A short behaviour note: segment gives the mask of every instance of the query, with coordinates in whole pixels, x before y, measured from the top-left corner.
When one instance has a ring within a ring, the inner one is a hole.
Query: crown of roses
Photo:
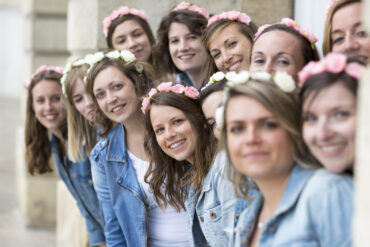
[[[363,65],[355,62],[347,63],[347,58],[345,55],[336,53],[329,53],[321,60],[316,62],[314,61],[309,62],[298,74],[299,81],[301,85],[311,77],[311,76],[325,72],[335,73],[339,73],[344,72],[355,79],[359,79],[362,75],[365,69]]]
[[[239,73],[235,73],[228,81],[224,90],[223,95],[223,105],[229,97],[229,93],[232,88],[238,85],[246,83],[249,81],[253,80],[270,82],[271,81],[276,84],[278,88],[287,93],[293,92],[296,88],[294,79],[290,75],[285,72],[277,72],[272,74],[265,72],[256,72],[250,73],[247,71],[240,71]],[[215,114],[215,118],[218,128],[222,128],[223,124],[224,108],[224,104],[223,106],[218,107]]]
[[[294,29],[295,30],[301,35],[308,40],[311,44],[312,49],[314,49],[315,46],[314,45],[317,41],[318,40],[315,36],[314,34],[313,34],[309,31],[304,29],[295,21],[289,18],[284,18],[280,21],[282,22],[276,23],[277,24],[282,24],[289,27]],[[274,24],[266,24],[259,27],[257,32],[255,34],[255,41],[259,35],[266,29]]]
[[[105,37],[107,37],[108,36],[109,28],[110,27],[113,20],[119,17],[130,14],[133,15],[137,16],[144,20],[147,20],[148,18],[146,12],[143,10],[139,10],[134,8],[130,8],[126,6],[122,6],[117,9],[112,11],[112,13],[103,20],[103,32]]]
[[[249,26],[251,21],[251,19],[247,14],[239,12],[240,11],[227,11],[229,12],[224,12],[220,14],[212,16],[208,21],[207,27],[216,22],[223,19],[229,20],[238,21],[245,24]]]
[[[63,74],[64,68],[60,66],[51,66],[41,65],[31,76],[26,79],[25,86],[26,88],[30,88],[29,87],[31,83],[33,78],[37,75],[44,72],[49,71],[53,71],[58,73]]]
[[[203,8],[198,7],[197,5],[191,4],[187,2],[183,1],[184,2],[179,3],[176,7],[171,10],[171,12],[181,10],[187,10],[192,11],[199,14],[203,16],[208,20],[209,18],[209,14],[207,10]]]
[[[158,93],[169,92],[177,93],[178,94],[182,94],[188,97],[193,99],[197,99],[199,95],[199,93],[197,89],[191,86],[184,86],[180,84],[174,84],[174,86],[172,82],[163,82],[156,87],[157,88],[152,88],[149,92],[144,98],[142,102],[142,106],[141,109],[144,114],[146,110],[150,103],[150,101],[153,96],[154,95]]]

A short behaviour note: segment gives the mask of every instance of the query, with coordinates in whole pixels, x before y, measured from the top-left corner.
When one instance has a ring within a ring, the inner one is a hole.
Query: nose
[[[85,106],[87,107],[91,107],[93,103],[92,98],[88,95],[86,95],[84,101]]]
[[[257,126],[251,126],[247,128],[245,135],[245,143],[249,145],[258,143],[259,139],[260,139],[259,136],[258,131],[256,127]]]
[[[262,70],[264,71],[262,72],[266,72],[270,73],[273,72],[273,68],[272,61],[266,61],[266,63],[264,65]]]
[[[168,139],[172,139],[175,135],[176,137],[176,134],[174,130],[170,127],[167,127],[165,130],[165,138]]]
[[[45,102],[45,106],[46,110],[48,110],[52,109],[52,102],[50,100],[46,100]]]
[[[116,96],[112,93],[108,92],[107,94],[108,104],[112,104],[113,103],[117,100],[117,96]]]
[[[231,62],[232,58],[232,56],[227,52],[222,52],[221,54],[223,63],[225,64],[229,64]]]
[[[343,46],[345,50],[345,51],[349,51],[356,50],[359,48],[359,44],[357,40],[352,34],[347,34],[349,35],[346,35]]]
[[[327,119],[320,119],[318,126],[316,130],[316,138],[320,141],[324,141],[328,140],[333,136],[334,132],[331,128],[329,123]]]
[[[130,49],[132,49],[136,47],[137,46],[137,42],[136,39],[135,39],[132,37],[128,37],[127,42],[129,50]]]
[[[180,50],[188,50],[189,49],[189,45],[187,40],[185,39],[181,39],[180,42]]]

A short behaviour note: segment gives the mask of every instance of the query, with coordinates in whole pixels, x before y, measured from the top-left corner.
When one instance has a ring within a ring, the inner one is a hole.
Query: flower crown
[[[65,82],[69,72],[74,68],[79,67],[87,63],[86,62],[84,59],[80,59],[76,61],[71,63],[67,63],[64,69],[63,75],[60,81],[61,81],[63,94],[66,96],[66,87]]]
[[[216,22],[223,19],[229,20],[238,21],[245,24],[249,26],[251,21],[251,19],[247,14],[236,11],[233,10],[233,11],[224,12],[220,14],[212,16],[208,21],[207,27]]]
[[[229,81],[230,79],[231,81],[232,77],[236,75],[236,73],[235,71],[227,72],[226,74],[220,71],[215,73],[210,77],[210,78],[208,82],[201,90],[202,91],[211,85],[217,82],[221,81],[225,79]]]
[[[359,79],[362,75],[364,71],[364,66],[359,64],[355,62],[347,63],[347,58],[345,55],[336,53],[329,53],[321,60],[316,62],[312,61],[307,64],[298,74],[300,84],[302,84],[310,78],[311,76],[325,72],[335,73],[339,73],[344,72],[355,79]]]
[[[112,11],[112,13],[103,20],[103,32],[105,37],[109,36],[108,35],[109,28],[113,20],[119,17],[130,14],[133,15],[137,16],[146,21],[148,18],[146,12],[143,10],[139,10],[134,8],[130,8],[126,6],[122,6],[117,9]]]
[[[163,92],[173,92],[179,94],[183,94],[188,97],[193,99],[197,99],[199,95],[199,93],[197,89],[193,87],[189,86],[184,86],[180,84],[171,85],[174,83],[170,82],[163,82],[160,84],[155,88],[152,88],[142,101],[142,105],[141,109],[144,114],[149,104],[151,99],[155,94]]]
[[[222,106],[218,107],[215,114],[216,123],[218,128],[222,128],[223,124],[224,108],[224,104],[227,100],[229,96],[230,89],[238,85],[243,84],[251,80],[263,81],[268,82],[272,81],[276,84],[278,88],[287,93],[294,92],[296,88],[294,78],[293,80],[292,76],[285,72],[277,72],[273,74],[266,72],[254,72],[250,73],[245,70],[239,72],[232,76],[230,80],[229,79],[227,83],[223,93],[223,102]]]
[[[312,48],[314,49],[314,45],[317,41],[318,39],[309,31],[304,29],[295,21],[289,18],[283,18],[280,23],[275,23],[278,24],[282,24],[295,30],[301,35],[307,39],[311,44]],[[275,24],[266,24],[264,25],[259,27],[257,32],[255,34],[255,41],[259,35],[266,29]]]
[[[326,13],[326,17],[327,17],[330,11],[335,5],[339,0],[331,0],[328,6],[327,5]]]
[[[37,75],[44,72],[49,71],[53,71],[58,73],[63,74],[64,68],[60,66],[51,66],[41,65],[31,76],[26,79],[25,86],[27,89],[31,85],[32,79]]]
[[[203,16],[208,20],[209,18],[209,14],[207,10],[203,8],[198,7],[197,5],[191,4],[187,2],[183,1],[184,2],[179,3],[176,7],[171,10],[171,12],[181,10],[187,10],[195,12]]]

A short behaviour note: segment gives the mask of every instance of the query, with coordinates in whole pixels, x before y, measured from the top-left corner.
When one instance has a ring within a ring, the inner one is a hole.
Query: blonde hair
[[[78,80],[82,80],[86,74],[89,66],[85,64],[81,66],[75,67],[70,70],[66,78],[64,88],[65,86],[65,93],[66,99],[65,99],[67,111],[68,140],[68,155],[71,161],[76,162],[79,160],[84,160],[90,153],[96,142],[97,133],[97,129],[77,110],[74,104],[73,99],[72,91],[73,87]]]
[[[224,121],[226,123],[225,119],[228,103],[234,97],[241,95],[255,99],[274,115],[281,125],[287,132],[293,146],[293,161],[303,166],[318,167],[318,163],[310,153],[302,138],[300,123],[301,113],[300,115],[301,109],[298,101],[298,97],[296,93],[287,93],[278,88],[273,82],[252,80],[245,83],[230,87],[226,86],[229,91],[229,96],[225,102]],[[229,176],[234,185],[234,189],[237,196],[245,199],[249,199],[248,194],[249,189],[251,186],[247,177],[239,172],[231,165],[229,165]],[[227,144],[227,139],[226,124],[224,124],[222,128],[221,139],[221,146],[226,149],[229,162],[231,161]]]

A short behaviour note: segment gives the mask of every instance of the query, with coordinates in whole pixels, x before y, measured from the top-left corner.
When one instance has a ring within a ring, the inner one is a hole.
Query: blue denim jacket
[[[102,207],[106,223],[105,228],[106,242],[108,246],[119,246],[140,247],[147,246],[148,237],[147,234],[147,213],[143,197],[136,175],[135,171],[127,152],[125,141],[125,133],[122,124],[117,124],[108,134],[106,138],[101,138],[92,151],[90,157],[92,164],[92,170],[95,189]]]
[[[259,241],[259,246],[262,247],[292,246],[313,247],[323,246],[328,247],[347,247],[351,246],[351,222],[353,211],[353,179],[348,176],[331,173],[324,169],[313,170],[296,165],[291,174],[279,206],[273,217],[266,222],[263,228]],[[263,203],[263,196],[259,193],[255,193],[254,197],[249,206],[241,215],[236,227],[235,246],[247,246],[257,220],[258,220],[258,215]]]
[[[61,158],[59,154],[57,137],[51,134],[51,148],[58,172],[60,176],[75,199],[82,215],[85,219],[88,233],[90,246],[94,246],[105,243],[104,230],[104,221],[102,213],[100,209],[98,199],[92,183],[91,165],[89,159],[85,156],[85,160],[74,163],[66,157]]]
[[[224,247],[228,245],[232,238],[237,216],[244,210],[247,205],[245,201],[235,197],[232,183],[227,179],[227,159],[226,154],[223,150],[216,157],[210,170],[204,180],[203,186],[198,196],[194,188],[190,189],[189,195],[187,200],[185,203],[186,210],[188,211],[192,232],[193,243],[196,247],[201,246]],[[199,225],[200,227],[205,239],[202,239],[199,235]],[[244,201],[244,202],[237,204],[242,206],[236,207],[236,201]]]

